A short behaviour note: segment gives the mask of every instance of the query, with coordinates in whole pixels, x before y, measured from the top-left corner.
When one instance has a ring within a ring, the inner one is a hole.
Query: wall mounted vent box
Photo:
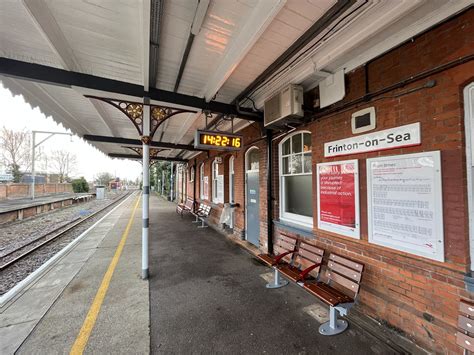
[[[372,130],[376,128],[376,116],[374,107],[370,107],[365,109],[358,111],[352,114],[351,121],[352,133],[354,134],[366,132]]]
[[[264,102],[264,127],[273,126],[282,126],[286,123],[298,121],[304,116],[303,107],[303,90],[302,86],[294,85],[290,85],[269,99]]]

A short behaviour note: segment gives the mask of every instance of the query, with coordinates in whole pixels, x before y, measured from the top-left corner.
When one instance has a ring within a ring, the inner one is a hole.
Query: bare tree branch
[[[56,170],[58,174],[60,183],[66,182],[69,178],[70,174],[75,170],[77,163],[77,158],[75,154],[65,151],[57,150],[52,152],[50,159],[53,166]]]

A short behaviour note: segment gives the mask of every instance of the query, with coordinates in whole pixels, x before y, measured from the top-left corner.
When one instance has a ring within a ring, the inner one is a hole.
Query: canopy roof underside
[[[154,88],[228,104],[237,104],[262,110],[264,101],[290,83],[303,85],[305,89],[316,87],[327,75],[343,69],[347,72],[470,6],[470,0],[446,1],[416,0],[369,1],[305,0],[153,0],[149,1],[131,0],[2,0],[0,4],[0,53],[3,58],[46,66],[142,86],[145,91]],[[139,139],[137,130],[125,115],[109,104],[84,96],[91,95],[121,100],[141,101],[141,98],[115,92],[105,92],[79,86],[54,85],[54,78],[48,83],[30,80],[26,77],[10,76],[2,70],[1,82],[15,94],[22,94],[31,105],[36,106],[76,134]],[[178,114],[162,123],[152,141],[187,145],[192,144],[195,130],[206,126],[206,116],[200,108],[189,108],[197,112]],[[131,154],[130,150],[117,143],[90,142],[106,154]],[[161,157],[190,159],[197,152],[169,149],[159,153]],[[234,131],[239,131],[251,122],[241,117],[234,120]],[[230,121],[220,121],[218,128],[228,132],[231,128]],[[208,123],[219,117],[219,112],[212,112],[212,117],[207,117]],[[168,102],[167,107],[182,107]],[[310,30],[313,36],[304,40]]]

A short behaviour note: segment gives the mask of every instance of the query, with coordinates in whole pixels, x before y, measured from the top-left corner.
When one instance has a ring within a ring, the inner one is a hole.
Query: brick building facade
[[[234,236],[246,236],[245,156],[249,148],[257,147],[259,152],[260,220],[260,250],[267,251],[267,203],[272,203],[274,234],[283,233],[306,239],[329,252],[335,252],[362,262],[366,265],[357,307],[365,313],[397,329],[427,350],[442,353],[460,353],[455,339],[459,302],[460,298],[474,299],[473,294],[465,289],[470,273],[469,217],[467,183],[466,146],[464,123],[465,115],[463,92],[466,86],[474,81],[474,10],[470,9],[345,75],[346,94],[343,100],[330,107],[307,115],[306,123],[297,127],[293,132],[308,131],[311,135],[313,228],[305,228],[283,222],[279,217],[280,206],[279,143],[288,135],[275,132],[272,147],[272,201],[267,201],[267,141],[260,126],[253,124],[243,129],[244,145],[243,150],[232,154],[213,151],[201,154],[189,161],[187,174],[186,195],[201,202],[200,166],[204,163],[204,174],[209,180],[209,196],[204,201],[214,205],[210,222],[217,225],[223,204],[212,204],[212,162],[218,156],[222,157],[221,171],[224,176],[224,201],[229,202],[229,161],[234,156],[234,201],[240,205],[234,211]],[[440,150],[441,155],[442,195],[444,227],[444,263],[405,252],[373,244],[368,241],[367,188],[366,159]],[[317,218],[317,189],[316,166],[321,162],[357,159],[359,166],[360,239],[355,239],[318,229]],[[324,143],[352,137],[351,113],[367,107],[375,107],[377,119],[377,131],[419,122],[421,129],[421,144],[410,147],[330,158],[324,156]],[[318,96],[318,91],[306,93],[306,105],[311,105]],[[191,170],[194,169],[194,181],[190,181]]]

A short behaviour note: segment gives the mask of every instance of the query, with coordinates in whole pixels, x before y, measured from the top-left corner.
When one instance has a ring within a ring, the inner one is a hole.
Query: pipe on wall
[[[267,152],[267,167],[266,172],[267,176],[267,246],[269,254],[273,254],[273,214],[272,181],[272,172],[273,168],[272,159],[272,138],[273,134],[272,130],[268,129],[266,130]]]

